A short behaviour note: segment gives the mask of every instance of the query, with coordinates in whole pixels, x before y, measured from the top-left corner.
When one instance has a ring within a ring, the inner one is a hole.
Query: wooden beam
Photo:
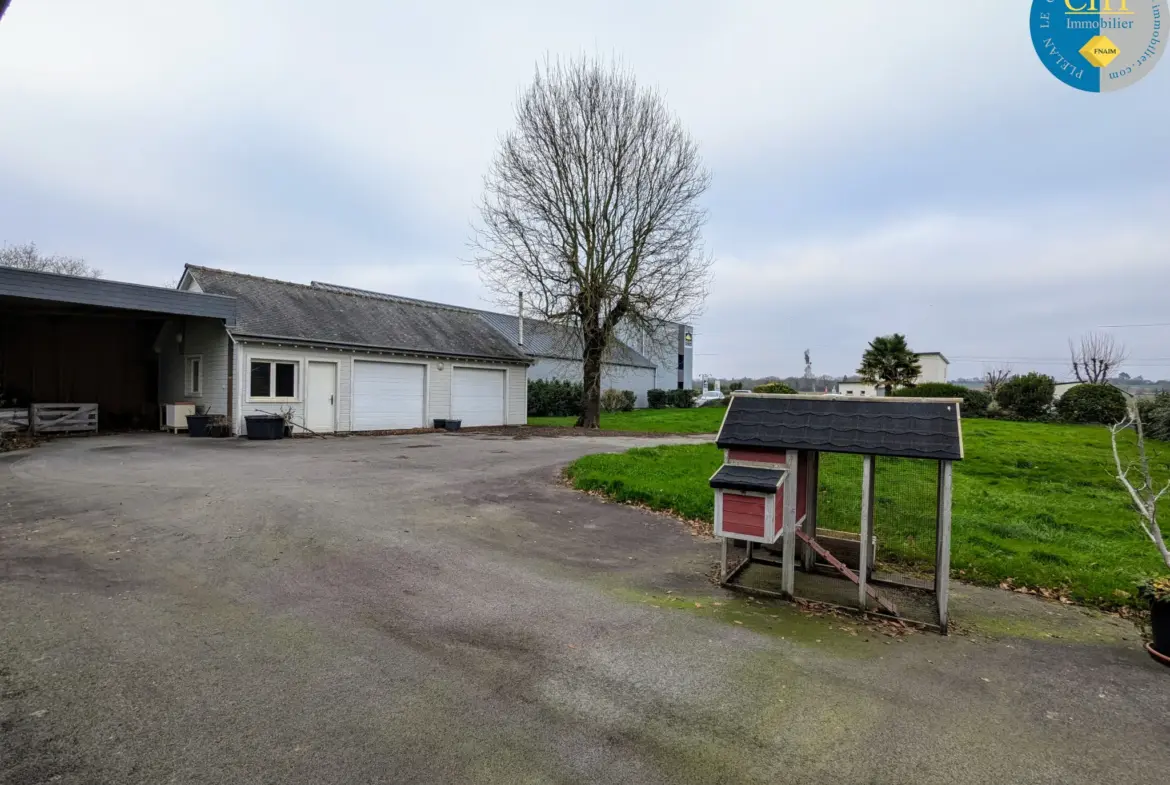
[[[863,461],[862,488],[862,500],[860,520],[860,548],[859,555],[858,586],[859,590],[858,597],[859,607],[863,610],[868,610],[867,580],[870,567],[869,560],[869,552],[872,539],[872,531],[875,469],[875,460],[873,455],[865,455]]]
[[[935,590],[940,628],[945,634],[948,629],[948,612],[953,488],[953,466],[951,461],[939,461],[937,523],[935,578]]]
[[[784,480],[782,526],[783,524],[782,581],[782,590],[791,597],[795,596],[795,580],[797,509],[797,499],[799,476],[797,468],[798,452],[790,449],[786,456],[786,462],[789,468]]]
[[[819,452],[810,450],[807,454],[806,469],[806,514],[803,526],[803,531],[808,537],[815,539],[817,535],[817,501],[819,482]],[[803,548],[803,569],[807,572],[811,572],[815,564],[816,553],[806,544]]]

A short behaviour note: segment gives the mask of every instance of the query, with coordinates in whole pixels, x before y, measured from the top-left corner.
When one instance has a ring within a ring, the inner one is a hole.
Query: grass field
[[[607,430],[671,433],[714,433],[718,431],[727,409],[710,407],[691,409],[645,409],[628,412],[601,415],[601,427]],[[576,417],[528,417],[529,426],[572,427]]]
[[[1107,430],[1103,427],[1036,424],[974,419],[964,422],[965,460],[955,464],[952,571],[965,580],[994,585],[1010,578],[1017,585],[1057,590],[1080,602],[1107,607],[1133,604],[1135,582],[1166,570],[1142,530],[1123,490],[1111,474],[1112,461]],[[580,490],[601,490],[615,498],[710,522],[713,515],[713,494],[706,481],[721,463],[721,453],[711,444],[639,448],[623,454],[587,456],[568,467],[567,474]],[[933,558],[933,464],[879,458],[876,482],[875,532],[879,540],[879,561],[928,567]],[[860,457],[835,455],[823,456],[820,525],[825,528],[858,530]],[[1156,478],[1170,477],[1170,445],[1153,441],[1150,446]],[[708,410],[668,412],[660,414],[693,415],[696,432],[708,429]],[[1125,445],[1133,451],[1132,436]]]

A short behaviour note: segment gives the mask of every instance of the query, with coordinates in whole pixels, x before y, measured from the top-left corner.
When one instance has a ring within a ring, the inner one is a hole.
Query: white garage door
[[[452,419],[460,419],[463,427],[505,425],[505,371],[467,368],[455,368],[453,372],[452,409]]]
[[[384,430],[420,428],[425,426],[425,365],[355,361],[353,365],[353,430]]]

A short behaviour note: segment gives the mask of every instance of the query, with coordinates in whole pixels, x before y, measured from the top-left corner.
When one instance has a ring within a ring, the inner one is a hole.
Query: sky
[[[664,98],[698,141],[712,176],[704,241],[715,262],[710,293],[695,327],[695,372],[728,377],[800,374],[807,347],[816,374],[851,374],[874,335],[905,332],[913,349],[947,354],[952,378],[974,376],[995,363],[1067,378],[1067,338],[1102,326],[1170,323],[1170,149],[1170,62],[1128,89],[1106,94],[1079,93],[1048,74],[1032,50],[1025,0],[800,3],[776,0],[594,2],[589,4],[520,0],[402,3],[383,0],[209,0],[185,4],[132,0],[14,0],[0,24],[0,244],[35,241],[44,252],[83,257],[112,279],[162,285],[176,280],[186,262],[297,281],[321,280],[483,308],[490,297],[466,259],[484,172],[513,115],[514,100],[546,56],[618,59]],[[1108,328],[1129,350],[1129,374],[1170,380],[1170,326]]]

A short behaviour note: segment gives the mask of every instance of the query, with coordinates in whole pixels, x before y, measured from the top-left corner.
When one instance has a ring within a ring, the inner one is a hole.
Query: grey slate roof
[[[314,281],[311,285],[315,288],[333,292],[357,294],[400,302],[477,314],[504,336],[518,349],[536,357],[566,360],[580,360],[582,355],[580,338],[568,327],[530,318],[524,318],[524,343],[520,345],[519,318],[514,315],[448,305],[394,295],[352,288],[334,284]],[[615,339],[611,344],[604,359],[609,364],[655,369],[655,364],[621,341]]]
[[[959,404],[954,400],[897,398],[858,399],[824,396],[763,396],[738,394],[733,397],[716,443],[721,448],[767,449],[771,450],[806,449],[819,451],[944,460],[961,460],[963,456]]]
[[[236,320],[236,301],[228,297],[93,278],[32,271],[0,266],[0,296],[4,296],[174,315],[207,317],[221,319],[230,325]]]
[[[785,469],[776,469],[723,465],[709,481],[712,488],[770,493],[775,493],[785,473]]]
[[[187,270],[205,292],[234,296],[238,302],[237,326],[231,332],[240,336],[304,341],[362,348],[372,348],[430,355],[526,362],[531,360],[474,313],[462,309],[446,308],[330,290],[187,264]]]
[[[535,356],[567,360],[580,360],[582,356],[581,338],[569,327],[533,319],[524,318],[524,349]],[[608,364],[647,368],[656,368],[655,364],[616,338],[610,343],[603,361]],[[513,315],[483,312],[483,318],[515,344],[519,345],[519,318]]]

